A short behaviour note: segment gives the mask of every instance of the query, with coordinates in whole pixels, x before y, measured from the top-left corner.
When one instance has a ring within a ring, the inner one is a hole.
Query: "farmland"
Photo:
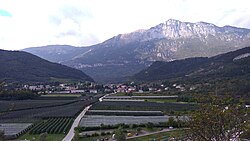
[[[155,96],[149,95],[150,96],[143,95],[145,96],[108,96],[104,98],[111,99],[148,99],[153,98],[153,99],[157,98],[164,99],[175,99],[179,96],[173,95],[169,96],[161,95],[153,95]]]
[[[75,99],[76,100],[54,100],[56,99],[50,100],[50,97],[47,97],[47,99],[41,100],[33,100],[13,101],[5,101],[1,104],[12,105],[19,105],[14,107],[17,107],[12,109],[14,110],[8,110],[8,112],[1,112],[0,115],[0,123],[8,122],[10,123],[21,122],[25,122],[29,121],[30,122],[34,122],[38,120],[46,118],[59,117],[65,117],[74,118],[83,108],[92,103],[98,101],[99,96],[97,97],[83,96],[83,97]],[[8,107],[6,109],[10,108],[8,106],[4,106],[4,107]],[[3,109],[5,108],[0,108]]]
[[[4,124],[0,124],[0,130],[4,130],[5,134],[6,137],[7,135],[7,138],[14,138],[18,136],[19,133],[20,135],[23,131],[24,133],[26,129],[30,127],[31,127],[32,124],[30,123],[2,123]]]
[[[75,102],[75,100],[60,100],[56,99],[58,100],[27,100],[11,101],[0,101],[0,108],[1,106],[0,112],[16,111],[19,110],[32,109],[46,107],[52,107],[60,105],[63,105]]]
[[[87,127],[97,127],[101,125],[101,124],[105,125],[109,125],[126,124],[142,124],[150,122],[152,123],[167,122],[169,117],[170,116],[111,116],[93,115],[87,115],[83,117],[80,123],[80,126]]]
[[[19,122],[34,121],[45,118],[58,117],[70,117],[72,118],[76,116],[80,110],[84,108],[86,106],[98,100],[99,99],[94,98],[93,99],[87,100],[82,100],[76,101],[72,103],[64,103],[62,106],[61,104],[56,106],[48,107],[48,106],[36,108],[20,110],[7,112],[1,114],[0,117],[0,122]]]
[[[111,115],[116,116],[162,116],[164,115],[163,112],[159,111],[126,111],[122,110],[124,111],[116,110],[88,110],[86,114],[87,115],[100,115],[113,116]]]
[[[158,103],[154,102],[138,101],[139,102],[121,101],[112,102],[106,101],[104,101],[93,105],[91,108],[91,110],[122,110],[141,111],[161,111],[165,112],[178,111],[186,111],[193,110],[195,109],[197,105],[196,104],[182,103]]]
[[[156,92],[150,92],[138,93],[134,92],[136,93],[129,93],[119,92],[113,95],[114,96],[169,96],[169,94],[165,93],[167,94]]]
[[[35,136],[40,134],[46,132],[50,134],[63,134],[67,133],[71,126],[75,118],[79,113],[83,109],[87,106],[93,103],[98,101],[98,99],[103,95],[98,95],[76,96],[77,97],[71,96],[58,96],[52,95],[54,96],[43,96],[30,100],[20,100],[4,101],[0,101],[1,110],[0,113],[0,124],[7,125],[1,127],[6,131],[11,129],[6,127],[10,124],[15,130],[15,134],[11,137],[18,137],[23,134],[29,129],[29,136],[33,135]],[[19,126],[13,126],[16,125],[30,125],[28,126],[21,126],[19,131]]]
[[[65,133],[63,134],[67,133],[70,128],[70,127],[73,122],[73,118],[50,118],[46,120],[43,120],[35,125],[29,132],[31,134],[39,134],[47,132],[47,133],[52,134],[60,134]]]
[[[155,126],[162,125],[160,126],[165,126],[171,116],[175,121],[179,120],[175,118],[177,114],[180,115],[187,115],[191,111],[197,109],[197,104],[193,103],[182,103],[177,102],[177,96],[173,95],[173,96],[160,95],[154,96],[153,95],[149,96],[144,95],[142,96],[126,96],[122,95],[118,96],[112,95],[113,96],[108,96],[104,98],[102,102],[95,103],[81,120],[80,125],[82,127],[86,127],[89,131],[92,127],[98,127],[92,129],[93,130],[97,129],[101,126],[109,127],[110,126],[116,126],[120,124],[131,125],[136,125],[134,124],[141,125],[151,123]],[[163,98],[164,102],[159,103],[158,101],[154,102],[156,100],[162,100]],[[184,117],[180,116],[179,117],[185,121]],[[148,100],[152,100],[152,102],[148,102]]]

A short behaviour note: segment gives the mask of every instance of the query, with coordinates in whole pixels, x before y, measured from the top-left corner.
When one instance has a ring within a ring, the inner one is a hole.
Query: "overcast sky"
[[[188,22],[197,22],[201,21],[213,23],[219,26],[230,25],[239,27],[250,28],[250,0],[38,0],[0,0],[0,49],[14,50],[31,47],[55,44],[65,44],[77,46],[86,46],[96,44],[121,33],[128,33],[140,29],[146,29],[170,19],[175,19]]]

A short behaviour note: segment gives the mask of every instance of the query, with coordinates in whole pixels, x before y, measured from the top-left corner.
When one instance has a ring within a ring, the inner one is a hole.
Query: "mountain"
[[[250,45],[250,29],[239,28],[230,26],[219,27],[210,23],[200,22],[194,23],[177,21],[179,20],[172,19],[146,30],[138,30],[134,32],[126,34],[120,34],[99,44],[87,48],[83,47],[79,48],[77,54],[70,56],[66,59],[57,60],[57,62],[82,70],[99,82],[108,82],[116,80],[121,80],[122,77],[130,76],[148,67],[153,61],[167,61],[165,62],[193,57],[209,57],[223,53],[236,50]],[[49,57],[38,53],[36,55],[52,61],[53,55]],[[35,47],[33,50],[37,50]]]
[[[67,61],[72,59],[78,55],[83,54],[89,51],[91,49],[87,47],[86,48],[82,48],[66,45],[47,45],[49,46],[35,47],[28,48],[21,50],[23,51],[31,53],[49,61],[54,62],[61,63],[59,62]]]
[[[208,58],[207,57],[195,58],[190,58],[181,60],[177,60],[170,62],[163,62],[159,61],[155,62],[148,68],[134,75],[134,79],[142,81],[150,81],[163,80],[175,78],[189,79],[207,79],[205,78],[214,79],[223,78],[244,77],[250,79],[250,46],[245,48],[241,49],[227,53]]]
[[[60,64],[54,63],[52,63],[48,61],[26,52],[20,51],[12,51],[0,50],[0,62],[1,66],[0,73],[0,80],[3,80],[11,82],[19,82],[23,83],[34,82],[53,82],[60,81],[58,82],[71,81],[93,81],[93,79],[88,76],[81,71],[76,69],[65,66]]]

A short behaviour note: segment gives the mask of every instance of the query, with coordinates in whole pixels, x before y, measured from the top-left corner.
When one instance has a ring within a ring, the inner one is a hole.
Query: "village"
[[[38,94],[71,94],[90,93],[94,94],[101,93],[149,93],[154,93],[168,91],[171,89],[182,92],[186,91],[185,85],[179,84],[175,84],[168,86],[163,85],[165,84],[156,84],[152,85],[144,84],[135,84],[134,82],[123,84],[108,84],[102,85],[91,82],[79,83],[63,83],[54,85],[52,84],[42,85],[44,84],[32,85],[24,85],[18,89],[30,90],[36,92],[38,92]],[[196,87],[191,87],[187,89],[190,90],[194,90],[195,88]]]

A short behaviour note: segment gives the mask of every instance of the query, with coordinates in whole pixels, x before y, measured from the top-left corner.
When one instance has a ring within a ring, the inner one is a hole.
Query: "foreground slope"
[[[88,76],[81,71],[76,69],[65,66],[60,64],[54,63],[47,61],[29,53],[24,52],[20,51],[10,51],[0,50],[0,62],[1,66],[0,73],[0,79],[3,80],[13,82],[42,82],[69,81],[73,80],[78,81],[93,81],[93,79]]]

